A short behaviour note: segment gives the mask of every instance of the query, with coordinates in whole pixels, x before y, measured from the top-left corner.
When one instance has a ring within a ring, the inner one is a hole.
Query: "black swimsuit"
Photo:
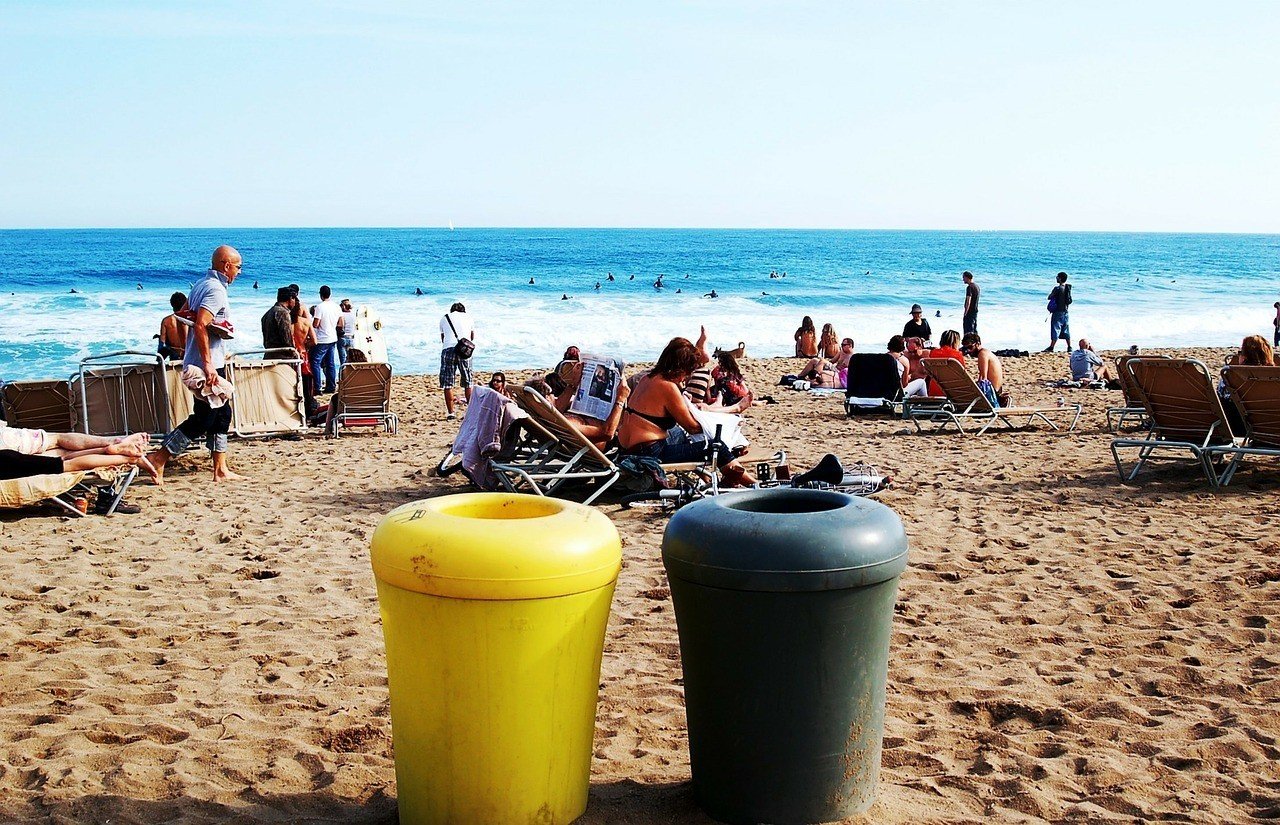
[[[631,413],[640,417],[650,422],[665,431],[670,431],[677,423],[676,419],[672,416],[657,416],[645,413],[628,406],[624,406],[624,412]]]

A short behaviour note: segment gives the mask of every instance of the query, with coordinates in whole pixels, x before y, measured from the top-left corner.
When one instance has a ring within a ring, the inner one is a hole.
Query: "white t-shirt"
[[[317,344],[329,344],[337,342],[337,323],[341,313],[339,306],[330,299],[326,299],[316,306],[313,318],[313,325]]]
[[[443,337],[442,348],[450,348],[456,345],[459,337],[474,339],[474,327],[469,314],[462,312],[450,312],[441,318],[439,325],[440,331]],[[452,320],[452,329],[448,321]],[[457,335],[453,334],[456,328]]]
[[[346,337],[351,337],[355,335],[356,331],[356,315],[355,311],[345,311],[341,313],[343,326],[343,335]]]

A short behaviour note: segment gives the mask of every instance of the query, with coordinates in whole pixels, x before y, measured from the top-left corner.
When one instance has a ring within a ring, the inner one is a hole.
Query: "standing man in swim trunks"
[[[224,337],[229,337],[232,327],[229,316],[228,288],[238,276],[242,267],[242,256],[233,247],[222,245],[213,252],[210,270],[192,288],[187,300],[188,308],[197,315],[187,341],[183,363],[184,373],[189,374],[194,370],[201,373],[206,386],[215,387],[226,377]],[[195,398],[191,416],[166,436],[161,448],[147,456],[156,470],[157,483],[161,482],[165,465],[169,459],[184,452],[197,439],[204,435],[211,454],[214,481],[230,481],[244,478],[230,470],[227,460],[228,436],[232,415],[230,400],[214,409],[199,392],[193,391]]]

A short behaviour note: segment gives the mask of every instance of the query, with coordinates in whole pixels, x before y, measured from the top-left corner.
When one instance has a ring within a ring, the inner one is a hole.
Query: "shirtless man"
[[[1002,399],[998,406],[1008,406],[1007,399],[1007,394],[1003,392],[1003,369],[1001,361],[998,357],[983,346],[980,336],[975,333],[969,333],[963,337],[961,344],[961,352],[975,359],[977,365],[979,386],[990,399],[993,393],[996,399]],[[989,383],[992,393],[986,393],[986,388],[982,385],[984,381]]]
[[[210,269],[203,278],[195,283],[188,297],[188,306],[197,316],[188,340],[183,361],[184,374],[199,372],[207,386],[214,387],[225,377],[226,354],[222,335],[208,331],[211,324],[222,330],[230,330],[229,307],[227,289],[239,275],[242,267],[242,256],[233,247],[222,245],[213,252]],[[197,439],[204,435],[212,455],[213,477],[216,482],[237,480],[243,478],[230,470],[227,462],[228,436],[232,415],[230,401],[214,408],[197,392],[191,416],[166,436],[161,448],[146,457],[154,467],[157,484],[162,481],[164,467],[173,456],[181,454]]]
[[[172,361],[180,358],[184,355],[189,324],[185,323],[177,314],[186,305],[186,295],[180,292],[176,292],[171,295],[170,302],[173,311],[162,320],[159,335],[159,354]]]

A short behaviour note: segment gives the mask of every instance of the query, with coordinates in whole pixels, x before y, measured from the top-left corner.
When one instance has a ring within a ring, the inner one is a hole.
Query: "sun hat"
[[[922,313],[923,311],[921,305],[917,304],[913,304],[910,311],[913,314],[918,312]]]

